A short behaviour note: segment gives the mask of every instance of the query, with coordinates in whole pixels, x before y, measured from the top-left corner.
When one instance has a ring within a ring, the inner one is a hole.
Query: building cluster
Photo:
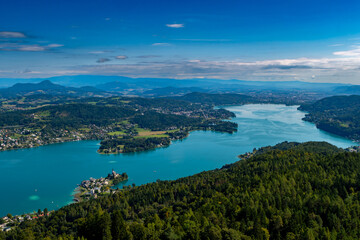
[[[158,113],[169,114],[177,115],[181,116],[194,117],[199,117],[203,115],[203,114],[202,110],[182,110],[174,109],[176,110],[164,109],[155,109]]]
[[[38,147],[39,146],[55,143],[59,143],[63,142],[84,140],[97,139],[104,139],[108,132],[113,131],[113,126],[99,127],[95,125],[88,125],[86,130],[82,129],[66,130],[68,129],[53,129],[49,130],[43,129],[42,130],[25,128],[21,127],[17,128],[0,129],[0,151],[15,149]]]
[[[0,151],[14,149],[26,148],[30,148],[48,144],[52,143],[63,142],[65,141],[69,134],[64,130],[59,130],[55,136],[54,132],[48,133],[41,131],[31,131],[31,133],[23,129],[9,129],[3,130],[3,128],[0,132]]]
[[[102,177],[97,179],[93,178],[88,179],[90,180],[85,180],[81,182],[78,189],[80,192],[80,196],[75,197],[75,201],[79,201],[83,199],[85,200],[90,198],[92,197],[97,198],[97,194],[111,193],[111,191],[110,187],[114,185],[116,185],[116,181],[113,180],[121,180],[118,182],[125,180],[127,180],[127,176],[125,173],[121,174],[116,173],[113,169],[111,174],[108,174],[108,176],[104,178]]]
[[[102,178],[102,177],[98,179],[90,178],[90,180],[83,180],[80,186],[85,189],[86,189],[87,192],[83,194],[86,195],[90,195],[95,197],[96,198],[98,194],[102,192],[102,190],[110,193],[110,189],[103,189],[105,188],[109,185],[109,181],[105,178]]]
[[[353,146],[345,149],[348,150],[346,151],[353,152],[360,153],[360,146]]]
[[[29,221],[42,217],[44,217],[46,213],[46,215],[49,216],[50,212],[45,213],[43,212],[39,213],[32,213],[20,215],[12,216],[9,213],[7,216],[0,218],[0,231],[6,231],[4,232],[10,231],[13,227],[18,225],[24,221]]]

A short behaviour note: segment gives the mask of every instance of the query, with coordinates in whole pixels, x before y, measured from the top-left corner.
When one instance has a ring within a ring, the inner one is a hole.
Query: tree
[[[48,214],[48,209],[46,207],[44,210],[44,216],[47,216]]]
[[[105,211],[101,218],[102,221],[100,222],[102,226],[101,225],[102,231],[102,240],[112,240],[111,227],[111,220],[110,215],[106,212]]]
[[[130,231],[132,234],[134,239],[145,239],[146,235],[146,229],[143,224],[137,223],[135,222],[130,225]]]
[[[121,212],[119,210],[115,210],[112,215],[111,233],[113,238],[113,240],[130,240],[132,239],[132,235],[122,216]]]

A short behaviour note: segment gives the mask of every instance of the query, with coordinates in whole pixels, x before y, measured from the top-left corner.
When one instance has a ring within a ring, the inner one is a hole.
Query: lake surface
[[[39,148],[0,152],[0,217],[8,213],[20,214],[46,208],[51,209],[56,209],[71,202],[73,191],[81,181],[93,177],[97,178],[106,176],[113,169],[118,172],[126,172],[129,176],[129,180],[126,184],[134,183],[138,185],[156,181],[157,179],[166,180],[188,176],[206,170],[219,168],[225,164],[232,163],[238,160],[237,155],[250,151],[254,148],[276,144],[283,141],[326,141],[340,147],[347,147],[356,144],[351,141],[319,130],[312,124],[301,120],[305,114],[297,110],[295,106],[253,104],[253,105],[225,107],[237,115],[232,121],[239,123],[238,133],[232,134],[200,131],[192,132],[189,137],[181,141],[175,141],[168,147],[140,153],[113,155],[101,155],[96,152],[99,146],[99,141],[87,141],[73,142],[43,146]]]

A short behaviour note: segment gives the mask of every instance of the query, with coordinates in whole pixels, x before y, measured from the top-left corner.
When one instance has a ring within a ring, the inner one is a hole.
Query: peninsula
[[[118,174],[113,169],[111,174],[109,173],[107,177],[104,178],[102,177],[98,179],[92,178],[92,177],[88,180],[86,180],[82,181],[80,185],[75,189],[74,200],[75,202],[79,202],[91,199],[95,199],[99,196],[107,195],[115,192],[115,189],[110,188],[120,183],[125,181],[128,180],[128,176],[126,173]]]
[[[214,109],[212,104],[195,103],[179,99],[168,99],[162,98],[154,99],[122,97],[71,99],[63,100],[51,99],[46,102],[42,101],[41,96],[26,96],[10,106],[9,101],[0,103],[0,152],[13,149],[30,148],[54,143],[83,140],[102,140],[98,153],[117,153],[141,151],[169,145],[171,140],[182,139],[188,135],[189,131],[196,130],[208,130],[231,133],[236,132],[238,124],[221,120],[233,118],[234,114],[224,109]],[[239,94],[238,104],[248,103],[240,100],[245,97]],[[31,101],[32,105],[22,104],[20,108],[17,103]],[[208,97],[216,98],[217,94],[213,94]]]

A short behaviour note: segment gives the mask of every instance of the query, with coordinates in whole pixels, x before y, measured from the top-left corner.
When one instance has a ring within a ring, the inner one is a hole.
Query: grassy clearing
[[[138,133],[138,135],[133,138],[144,138],[161,137],[168,137],[170,136],[165,133],[168,132],[174,132],[179,130],[163,131],[153,131],[137,127],[136,130]]]
[[[50,111],[42,111],[43,112],[39,112],[37,115],[40,117],[46,117],[50,116]]]
[[[90,132],[91,129],[89,128],[79,128],[80,131],[89,132]]]
[[[23,136],[23,135],[15,133],[13,136],[10,137],[13,139],[17,139]]]
[[[113,132],[109,132],[108,135],[112,136],[121,135],[125,135],[126,133],[122,131],[115,131]]]
[[[349,128],[349,123],[344,122],[340,122],[340,126],[345,128]]]
[[[158,135],[154,135],[140,136],[136,136],[133,138],[157,138],[166,137],[170,137],[166,134],[160,134]]]
[[[159,135],[163,135],[167,132],[165,131],[149,131],[145,130],[145,131],[138,132],[138,136],[143,136],[141,137],[148,136]]]
[[[138,128],[137,126],[136,130],[138,133],[138,135],[133,138],[143,138],[160,137],[170,137],[166,134],[166,131],[155,131],[147,130],[142,128]]]
[[[174,129],[176,130],[171,130],[165,132],[171,133],[178,132],[180,130],[178,129]]]
[[[128,120],[123,120],[123,121],[116,123],[118,124],[122,125],[121,124],[125,125],[130,124]]]
[[[150,131],[142,128],[136,127],[135,130],[140,134],[142,132],[147,132]]]

